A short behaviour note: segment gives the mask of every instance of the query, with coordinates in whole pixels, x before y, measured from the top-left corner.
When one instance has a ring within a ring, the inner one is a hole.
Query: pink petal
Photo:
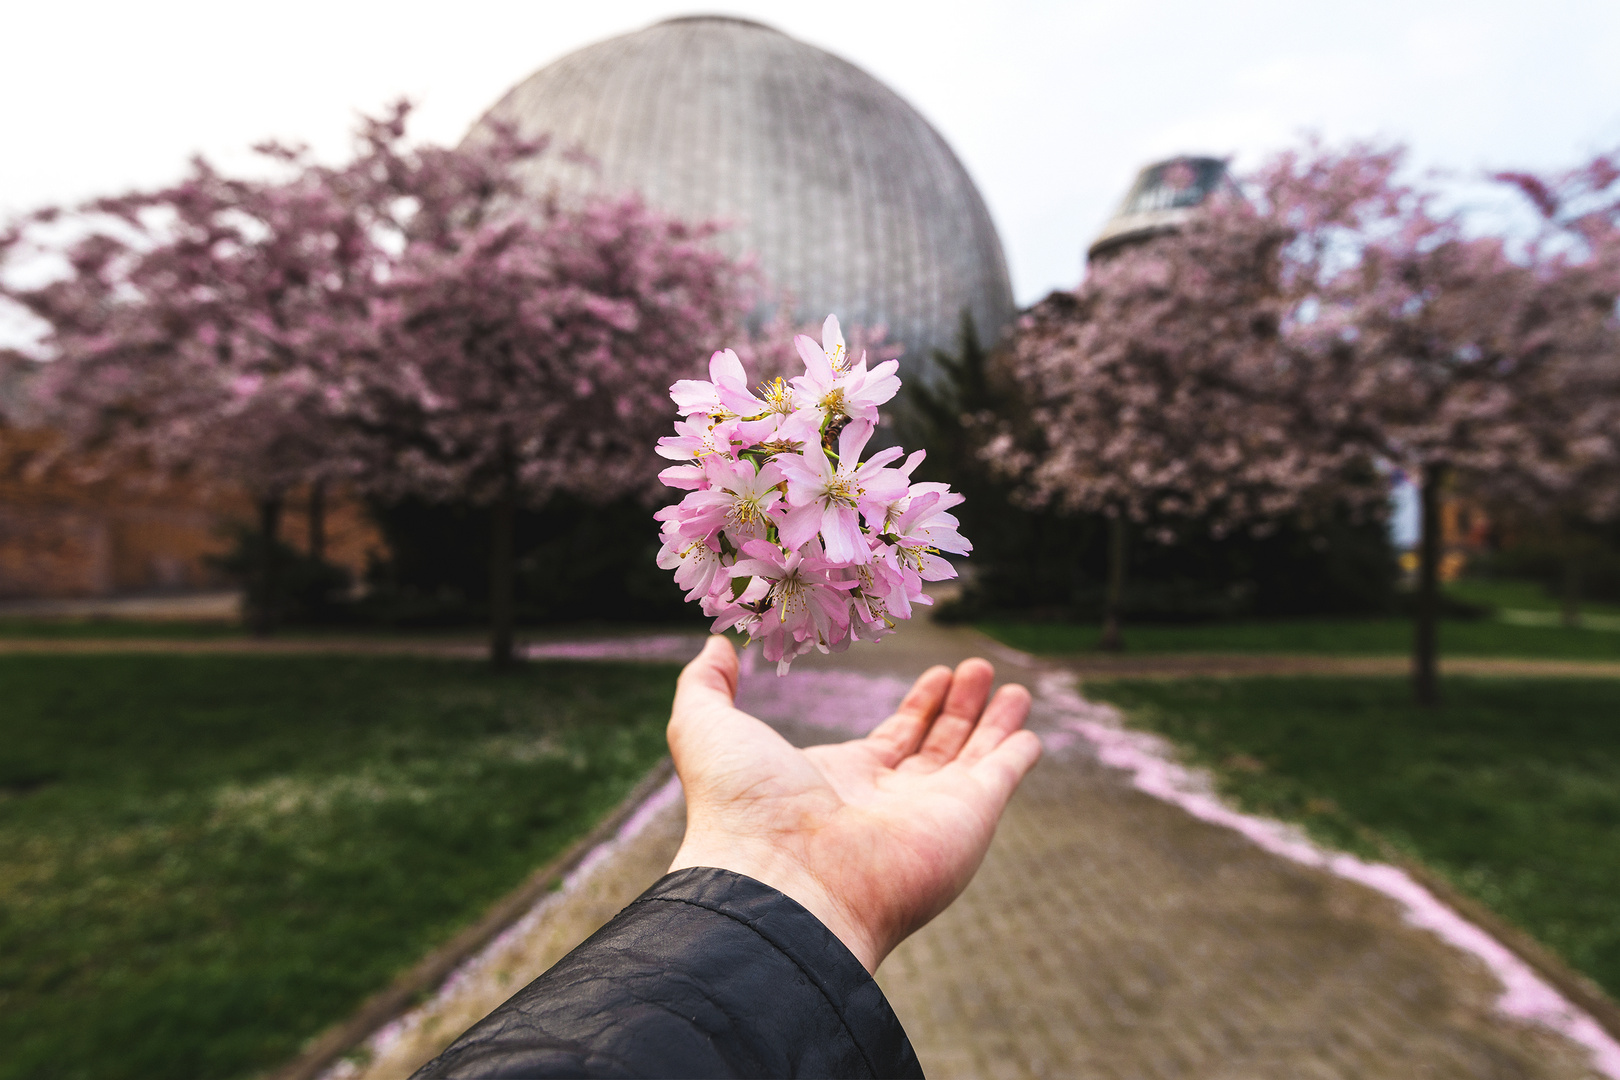
[[[902,447],[890,447],[877,452],[861,466],[862,471],[869,469],[874,471],[881,468],[901,456],[904,452]],[[895,475],[904,476],[905,474],[899,470],[894,470]]]
[[[746,587],[736,598],[736,602],[740,605],[747,605],[756,603],[764,598],[769,592],[771,585],[771,580],[763,576],[753,576]],[[733,573],[733,578],[740,576]]]
[[[870,562],[870,550],[859,528],[858,517],[854,509],[843,505],[829,505],[821,515],[821,531],[827,560],[832,563],[845,565]]]
[[[790,508],[785,515],[777,520],[778,533],[784,546],[795,550],[811,540],[822,526],[822,510],[820,504],[812,501]]]
[[[742,553],[757,559],[761,559],[771,563],[779,573],[785,564],[785,555],[779,546],[762,539],[752,539],[745,542],[741,548]]]
[[[718,395],[712,383],[698,380],[679,380],[670,387],[670,397],[677,405],[682,415],[705,411],[718,401]]]
[[[825,353],[829,355],[833,352],[835,347],[845,345],[839,321],[835,314],[829,314],[824,321],[822,332],[822,342]]]
[[[847,468],[852,467],[872,435],[874,428],[870,422],[856,421],[847,425],[839,435],[839,460]]]
[[[802,409],[796,411],[783,420],[776,433],[777,440],[806,445],[820,440],[820,417],[814,410]]]
[[[684,490],[697,490],[706,482],[701,468],[691,465],[680,465],[666,468],[658,474],[659,480],[668,487]]]
[[[709,364],[710,379],[716,388],[723,388],[728,385],[737,386],[746,384],[746,375],[739,359],[733,350],[727,349],[713,352]]]
[[[802,334],[795,337],[794,343],[807,368],[807,373],[818,385],[825,386],[833,380],[834,374],[823,349],[807,336]]]

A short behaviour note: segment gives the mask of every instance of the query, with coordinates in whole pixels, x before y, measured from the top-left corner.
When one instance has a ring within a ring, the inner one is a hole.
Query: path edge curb
[[[1594,981],[1576,970],[1540,941],[1460,890],[1439,873],[1420,862],[1394,849],[1380,838],[1385,860],[1400,868],[1442,902],[1489,935],[1525,963],[1571,1003],[1588,1014],[1610,1037],[1620,1041],[1620,1006]]]
[[[1620,1004],[1592,979],[1581,973],[1545,944],[1451,883],[1444,875],[1400,849],[1376,831],[1361,825],[1356,834],[1377,851],[1379,860],[1400,870],[1444,905],[1491,938],[1547,982],[1567,1002],[1583,1012],[1612,1039],[1620,1042]],[[1074,676],[1082,695],[1086,676],[1073,667],[1061,664],[1050,668]],[[1125,727],[1129,728],[1124,711],[1115,706]],[[1263,815],[1254,815],[1291,825],[1285,819]],[[1224,795],[1221,802],[1233,805]],[[1323,847],[1331,852],[1344,849]]]
[[[347,1019],[317,1035],[291,1062],[267,1074],[269,1080],[314,1080],[341,1057],[416,1004],[419,996],[438,987],[453,971],[527,913],[596,848],[613,837],[629,818],[674,776],[673,762],[666,754],[619,803],[573,844],[529,875],[521,884],[491,905],[479,920],[463,929],[395,978],[389,986],[371,996]]]

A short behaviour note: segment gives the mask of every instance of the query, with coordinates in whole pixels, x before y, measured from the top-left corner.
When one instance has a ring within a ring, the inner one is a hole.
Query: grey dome
[[[961,164],[940,135],[904,100],[858,67],[763,25],[725,17],[691,17],[672,20],[583,48],[552,63],[510,90],[479,123],[509,122],[524,136],[552,135],[553,151],[531,165],[528,181],[534,190],[638,190],[652,205],[690,220],[720,218],[731,225],[720,241],[732,254],[752,254],[771,287],[792,294],[798,321],[818,323],[831,311],[847,325],[882,325],[907,351],[901,363],[907,371],[927,371],[930,347],[953,347],[961,310],[969,310],[986,342],[996,337],[1015,311],[1002,247],[983,200]],[[596,160],[600,171],[567,161],[558,151],[577,147]]]

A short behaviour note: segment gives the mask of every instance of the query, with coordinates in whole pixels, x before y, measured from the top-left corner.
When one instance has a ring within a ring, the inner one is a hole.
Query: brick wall
[[[90,483],[74,482],[70,468],[58,468],[42,478],[31,476],[29,466],[50,438],[48,432],[0,431],[0,598],[86,597],[145,592],[193,591],[229,585],[206,561],[230,545],[229,525],[254,521],[253,506],[241,492],[205,490],[187,483],[156,486],[131,475]],[[329,498],[326,516],[327,558],[362,574],[369,550],[382,548],[381,540],[354,499]],[[307,542],[307,499],[290,497],[282,528],[282,537],[303,550]]]

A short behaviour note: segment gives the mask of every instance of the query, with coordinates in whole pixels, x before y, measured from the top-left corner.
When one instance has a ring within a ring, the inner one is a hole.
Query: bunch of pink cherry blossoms
[[[905,452],[896,446],[860,459],[878,421],[878,407],[893,398],[900,386],[896,360],[883,361],[868,372],[865,353],[852,364],[836,316],[827,317],[821,345],[803,334],[794,339],[807,371],[789,382],[779,378],[750,393],[742,364],[733,350],[717,351],[710,360],[710,380],[679,380],[670,390],[684,420],[675,422],[676,436],[659,439],[658,454],[681,463],[659,473],[665,485],[689,492],[680,503],[660,510],[662,546],[657,565],[675,571],[675,580],[713,621],[713,632],[736,629],[763,643],[764,654],[785,675],[793,659],[810,651],[842,651],[854,640],[877,640],[894,629],[894,620],[910,618],[913,604],[930,604],[921,583],[954,578],[957,572],[939,553],[965,554],[972,549],[949,510],[964,500],[944,483],[910,482],[926,451],[914,451],[899,468],[889,466]]]

